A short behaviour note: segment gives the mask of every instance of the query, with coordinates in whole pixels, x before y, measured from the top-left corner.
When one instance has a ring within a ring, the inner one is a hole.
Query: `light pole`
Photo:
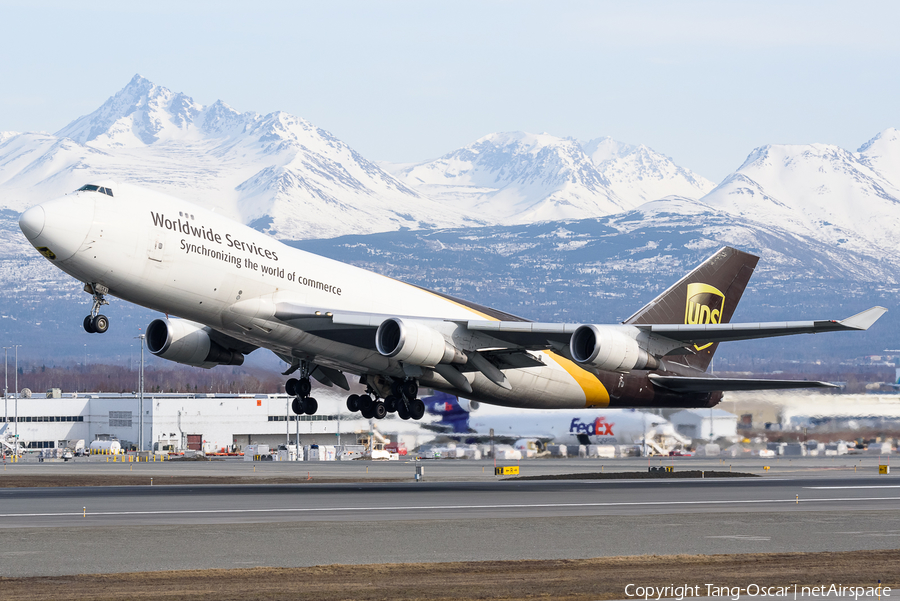
[[[642,412],[642,426],[643,430],[642,445],[642,457],[647,455],[647,449],[646,438],[647,434],[646,425],[646,412]]]
[[[7,434],[9,433],[8,424],[8,349],[12,347],[3,347],[5,352],[5,373],[4,396],[4,422]]]
[[[141,348],[140,373],[139,378],[140,413],[139,430],[139,450],[144,452],[144,442],[143,438],[144,434],[144,354],[144,343],[145,335],[141,334],[136,338],[140,340]]]
[[[17,365],[17,352],[20,345],[18,344],[12,346],[15,348],[15,372],[14,376],[15,380],[15,390],[14,394],[15,404],[15,424],[16,422],[15,431],[15,441],[17,452],[18,452],[19,439],[18,434],[18,403],[19,393],[17,381],[18,370]]]

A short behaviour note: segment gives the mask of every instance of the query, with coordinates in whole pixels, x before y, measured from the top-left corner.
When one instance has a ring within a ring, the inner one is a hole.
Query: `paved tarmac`
[[[0,576],[54,575],[174,569],[473,560],[583,558],[614,555],[894,549],[900,540],[900,476],[874,476],[873,463],[862,469],[825,460],[792,462],[782,473],[764,472],[758,459],[739,468],[743,471],[761,470],[762,478],[686,480],[503,481],[478,474],[490,462],[427,462],[425,482],[317,484],[314,478],[365,472],[363,463],[257,465],[256,474],[275,475],[279,470],[310,471],[313,482],[293,485],[128,486],[83,488],[0,489]],[[253,473],[253,466],[240,461],[158,465],[82,463],[76,470],[153,469],[220,475],[234,472]],[[570,460],[561,462],[523,462],[523,471],[578,473],[599,460]],[[412,476],[411,464],[367,463],[371,473],[385,477]],[[7,473],[16,470],[70,470],[71,464],[7,465]],[[622,472],[646,467],[647,459],[603,464]],[[716,459],[677,464],[676,469],[719,464]]]
[[[247,462],[240,458],[219,458],[209,461],[181,461],[138,463],[121,463],[105,456],[93,456],[70,461],[48,460],[40,464],[34,459],[17,463],[5,463],[0,471],[0,488],[4,474],[85,474],[140,473],[152,477],[158,475],[201,476],[234,476],[266,478],[306,476],[316,479],[355,478],[413,479],[416,462],[412,457],[404,457],[399,461],[391,461]],[[846,455],[837,457],[808,457],[761,459],[757,457],[705,458],[701,457],[631,458],[604,459],[554,458],[529,459],[518,462],[499,462],[498,465],[519,465],[522,475],[542,475],[566,473],[633,471],[647,471],[648,466],[672,466],[676,471],[693,470],[739,471],[769,476],[839,474],[849,477],[878,474],[878,464],[889,462],[889,456],[865,455]],[[418,462],[425,470],[427,481],[495,481],[493,460],[476,460],[426,459]]]

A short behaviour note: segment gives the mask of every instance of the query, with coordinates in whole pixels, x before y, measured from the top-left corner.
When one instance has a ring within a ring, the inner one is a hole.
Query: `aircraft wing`
[[[483,332],[495,338],[520,348],[535,350],[545,349],[555,345],[568,345],[570,337],[581,324],[510,321],[470,320],[462,323],[468,330]]]
[[[886,312],[886,308],[877,306],[842,320],[826,320],[778,322],[708,324],[640,324],[633,327],[685,344],[731,341],[820,332],[866,330]],[[580,324],[491,321],[469,320],[466,324],[469,330],[485,332],[496,338],[521,347],[535,349],[546,348],[554,343],[568,344],[568,340]]]
[[[274,318],[286,324],[322,338],[371,350],[376,350],[376,333],[379,326],[387,319],[401,317],[416,321],[445,321],[439,318],[410,317],[361,312],[350,312],[314,310],[304,305],[284,302],[276,304]],[[498,348],[498,344],[491,343],[483,350],[479,348],[468,354],[469,361],[458,368],[441,365],[436,366],[438,372],[463,390],[471,391],[469,385],[461,375],[461,371],[480,371],[501,387],[509,389],[510,385],[500,370],[543,366],[543,361],[522,347]],[[464,327],[466,322],[461,323],[450,320]],[[330,374],[327,379],[334,381]]]
[[[439,317],[427,318],[394,314],[383,314],[359,312],[316,310],[306,306],[292,303],[278,303],[274,315],[277,320],[320,337],[369,349],[375,350],[375,331],[386,319],[401,318],[416,321],[446,321]],[[554,327],[563,332],[554,336],[554,340],[567,344],[569,336],[580,324],[538,324],[530,322],[499,322],[485,321],[486,324],[514,324],[532,326],[545,326],[550,332]],[[530,367],[534,364],[525,365],[520,363],[532,363],[526,358],[513,356],[510,351],[492,350],[492,357],[508,367]],[[548,347],[547,341],[532,345],[511,344],[513,352],[527,348],[543,349]],[[467,321],[447,320],[463,326],[467,327]],[[493,330],[484,330],[491,335]],[[500,345],[491,345],[495,348]]]
[[[349,313],[318,310],[302,305],[291,303],[277,303],[274,315],[275,319],[316,336],[337,342],[348,344],[370,350],[376,350],[375,334],[378,327],[384,320],[397,316],[391,315],[380,315],[372,313]]]
[[[237,339],[212,328],[209,328],[209,338],[224,348],[234,350],[246,355],[254,351],[259,347]]]
[[[886,312],[886,308],[876,306],[843,320],[831,320],[776,322],[710,324],[693,325],[689,324],[638,325],[634,327],[675,340],[687,343],[703,343],[755,339],[798,334],[843,331],[866,330]]]
[[[726,391],[774,390],[781,389],[814,388],[837,388],[837,385],[825,382],[816,381],[758,379],[699,377],[668,376],[650,373],[648,378],[656,386],[680,393],[702,393]]]
[[[888,310],[877,306],[842,320],[707,324],[640,324],[633,327],[686,346],[690,344],[742,340],[821,332],[866,330]],[[380,324],[390,318],[405,316],[359,312],[316,310],[306,306],[292,303],[278,303],[274,316],[277,320],[320,337],[368,349],[375,350],[375,332]],[[529,322],[525,321],[451,320],[470,331],[483,333],[506,344],[509,349],[536,350],[568,346],[570,337],[581,324]],[[424,318],[411,316],[412,321]]]

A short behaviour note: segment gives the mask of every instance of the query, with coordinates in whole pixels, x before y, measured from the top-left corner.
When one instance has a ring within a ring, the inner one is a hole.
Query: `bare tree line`
[[[278,373],[256,368],[232,367],[218,367],[210,370],[177,366],[167,369],[144,368],[145,392],[187,393],[283,393],[283,378]],[[20,389],[29,388],[35,396],[42,396],[48,389],[59,388],[63,392],[100,392],[123,393],[139,391],[139,371],[126,366],[98,364],[61,366],[19,365],[18,384]],[[13,374],[9,373],[10,394],[13,392]]]
[[[276,371],[257,367],[220,366],[209,370],[174,364],[165,368],[145,367],[145,392],[181,393],[280,393],[284,391],[283,384],[285,378]],[[53,387],[65,392],[96,392],[129,393],[139,390],[139,371],[122,365],[100,364],[73,364],[65,366],[48,366],[36,364],[19,364],[18,384],[20,389],[29,388],[37,397]],[[890,365],[872,366],[822,366],[801,364],[790,370],[776,373],[758,372],[736,372],[728,370],[717,370],[716,375],[723,377],[773,377],[787,379],[806,379],[844,382],[845,386],[837,393],[858,393],[867,391],[867,386],[879,382],[893,382],[895,367]],[[11,369],[8,378],[10,393],[14,393],[14,375]]]

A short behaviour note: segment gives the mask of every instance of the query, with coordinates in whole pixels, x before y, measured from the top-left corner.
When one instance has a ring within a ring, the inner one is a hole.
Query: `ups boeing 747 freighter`
[[[18,222],[26,237],[47,260],[82,283],[94,301],[83,327],[89,333],[105,333],[111,324],[99,310],[113,296],[166,314],[150,323],[146,331],[148,349],[157,356],[191,366],[241,365],[246,354],[264,347],[287,363],[285,390],[294,397],[294,413],[316,413],[310,379],[349,390],[348,375],[358,377],[367,394],[348,396],[347,408],[378,419],[393,411],[404,419],[423,417],[425,404],[417,397],[420,385],[487,403],[526,408],[645,407],[711,407],[720,401],[723,391],[831,386],[825,382],[716,378],[705,374],[719,342],[828,331],[867,330],[886,310],[877,306],[844,320],[789,321],[766,323],[731,323],[731,319],[759,258],[733,248],[723,248],[621,324],[539,323],[383,276],[287,246],[259,232],[193,204],[129,185],[97,181],[65,196],[29,208]]]

